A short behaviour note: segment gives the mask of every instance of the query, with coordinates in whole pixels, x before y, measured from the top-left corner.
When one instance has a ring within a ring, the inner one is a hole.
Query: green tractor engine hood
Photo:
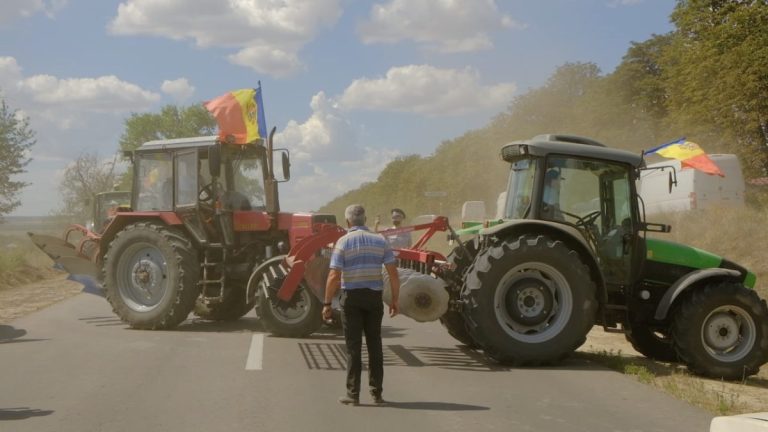
[[[727,268],[737,270],[746,275],[744,281],[745,286],[753,288],[756,281],[756,275],[741,266],[712,253],[693,247],[659,239],[646,238],[647,260],[667,264],[687,267],[695,269],[716,268]]]

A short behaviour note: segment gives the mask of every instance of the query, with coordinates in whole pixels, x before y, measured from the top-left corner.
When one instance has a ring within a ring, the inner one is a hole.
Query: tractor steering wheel
[[[586,228],[591,225],[593,225],[596,220],[601,214],[599,210],[593,211],[583,216],[579,216],[575,214],[560,210],[560,212],[564,214],[573,218],[577,219],[576,226]]]
[[[199,192],[198,197],[199,201],[204,204],[212,205],[215,198],[213,192],[214,182],[211,182],[202,187]],[[217,189],[223,190],[223,186],[217,182]]]

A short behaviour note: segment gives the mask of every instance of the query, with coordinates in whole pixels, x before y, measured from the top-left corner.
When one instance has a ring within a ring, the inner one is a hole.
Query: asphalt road
[[[175,331],[138,331],[129,329],[115,317],[103,297],[81,294],[0,328],[0,431],[167,431],[420,431],[626,431],[707,431],[711,415],[615,372],[576,357],[556,367],[516,369],[500,367],[485,361],[479,353],[460,349],[438,323],[418,324],[405,317],[385,318],[385,398],[392,402],[384,407],[373,406],[365,392],[360,407],[341,406],[336,399],[344,393],[343,339],[338,331],[328,329],[307,339],[283,339],[263,334],[256,319],[249,317],[227,324],[188,320]]]

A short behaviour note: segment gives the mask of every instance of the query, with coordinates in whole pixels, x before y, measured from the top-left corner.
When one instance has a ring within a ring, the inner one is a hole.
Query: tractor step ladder
[[[204,258],[200,265],[201,267],[201,277],[198,283],[201,287],[201,292],[204,304],[217,303],[223,301],[225,285],[225,278],[223,268],[223,264],[226,260],[227,250],[219,243],[210,243],[204,250]],[[219,274],[218,278],[212,277],[212,274]],[[217,291],[219,292],[215,295],[210,291]],[[218,255],[218,257],[213,257],[210,255]]]

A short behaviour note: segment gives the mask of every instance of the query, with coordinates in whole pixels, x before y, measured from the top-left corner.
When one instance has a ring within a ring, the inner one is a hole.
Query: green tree
[[[160,113],[132,113],[125,123],[125,129],[120,140],[120,149],[124,151],[134,150],[147,141],[163,139],[168,139],[210,135],[214,134],[217,126],[215,120],[202,105],[193,105],[186,107],[179,107],[172,105],[167,105],[161,109]]]
[[[169,105],[163,107],[159,113],[132,113],[125,122],[125,129],[120,139],[119,145],[122,151],[134,150],[146,142],[154,140],[179,138],[212,135],[216,132],[217,125],[215,120],[201,104],[184,107]],[[121,177],[119,189],[130,190],[133,173],[131,168]]]
[[[118,179],[116,171],[117,156],[115,155],[111,160],[105,161],[99,157],[98,153],[87,153],[81,155],[65,169],[64,177],[58,188],[62,198],[63,205],[56,213],[62,216],[70,217],[81,223],[91,217],[91,204],[96,194],[113,190]]]
[[[749,173],[764,175],[768,169],[768,78],[768,66],[768,5],[767,1],[686,0],[679,1],[671,17],[677,28],[677,37],[668,55],[670,66],[667,71],[671,121],[685,129],[693,130],[707,141],[722,141],[722,147],[714,149],[740,153]]]
[[[11,212],[21,204],[18,196],[21,190],[28,183],[12,180],[14,176],[25,172],[25,168],[31,160],[28,156],[28,151],[35,143],[35,133],[30,128],[28,118],[20,118],[18,111],[12,109],[6,104],[5,99],[0,96],[0,217]]]

